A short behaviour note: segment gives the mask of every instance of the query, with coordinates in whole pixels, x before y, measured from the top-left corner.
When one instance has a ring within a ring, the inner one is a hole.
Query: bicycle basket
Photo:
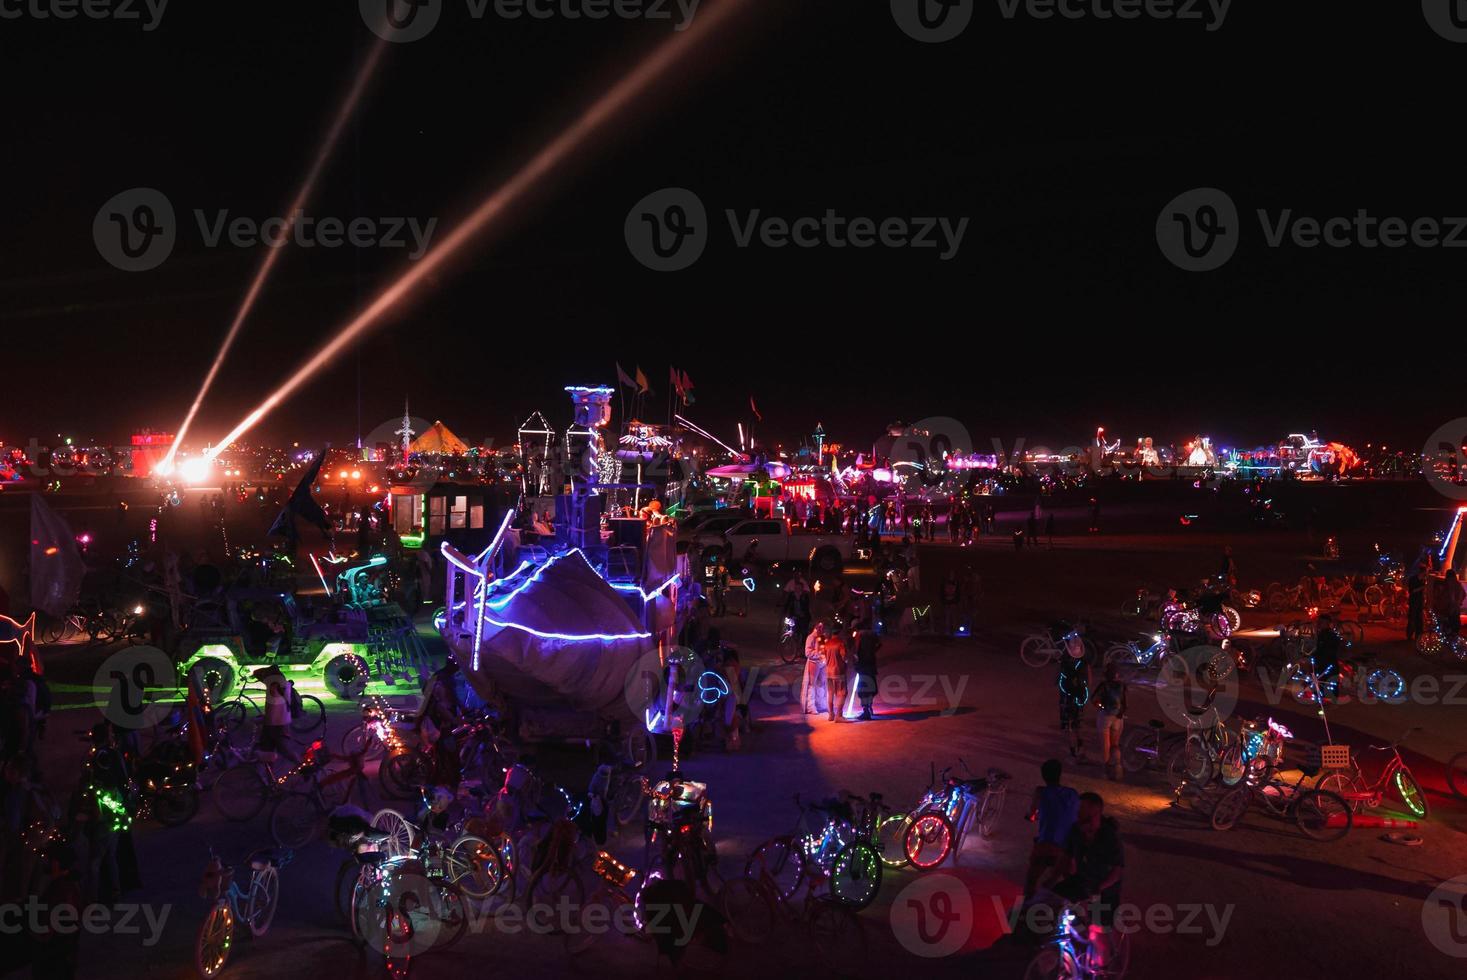
[[[1323,766],[1321,748],[1317,743],[1294,739],[1296,740],[1285,740],[1283,756],[1285,768],[1297,768],[1307,776],[1315,775]]]
[[[1330,769],[1337,769],[1350,768],[1350,750],[1348,745],[1328,744],[1320,748],[1322,767]]]
[[[637,872],[618,861],[606,851],[600,851],[593,864],[593,870],[596,875],[613,886],[619,888],[623,888],[635,877]]]

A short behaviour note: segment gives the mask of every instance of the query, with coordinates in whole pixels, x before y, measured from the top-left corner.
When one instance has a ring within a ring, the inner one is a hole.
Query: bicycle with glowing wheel
[[[1393,788],[1410,813],[1418,820],[1425,820],[1429,813],[1429,805],[1420,785],[1400,755],[1399,745],[1420,728],[1410,728],[1391,744],[1367,746],[1370,751],[1391,752],[1391,757],[1374,779],[1366,779],[1359,763],[1348,750],[1347,746],[1335,747],[1344,750],[1326,761],[1326,772],[1316,784],[1317,788],[1335,793],[1348,804],[1352,812],[1359,813],[1364,807],[1375,808],[1380,807],[1388,789]],[[1342,764],[1336,766],[1327,765],[1337,761]]]
[[[201,924],[195,941],[194,958],[198,974],[207,980],[219,975],[229,960],[232,949],[236,923],[243,920],[253,938],[263,937],[270,927],[279,899],[279,870],[291,862],[292,851],[259,850],[249,856],[250,875],[247,887],[242,888],[236,880],[234,867],[223,863],[211,849],[209,861],[199,888],[201,895],[212,900],[212,906]]]
[[[950,766],[933,783],[941,787],[931,790],[913,814],[903,840],[903,850],[911,865],[923,872],[938,867],[951,855],[955,864],[968,834],[975,825],[984,839],[993,835],[1006,795],[1010,775],[998,769],[990,768],[985,778],[963,779],[949,776]]]

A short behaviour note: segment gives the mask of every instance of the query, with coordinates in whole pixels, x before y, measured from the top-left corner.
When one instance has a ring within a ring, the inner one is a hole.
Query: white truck
[[[855,545],[853,536],[792,529],[783,520],[770,518],[751,518],[728,528],[723,537],[727,544],[727,556],[734,562],[741,561],[754,541],[758,543],[757,554],[760,562],[808,562],[814,571],[827,574],[839,572],[854,553]]]

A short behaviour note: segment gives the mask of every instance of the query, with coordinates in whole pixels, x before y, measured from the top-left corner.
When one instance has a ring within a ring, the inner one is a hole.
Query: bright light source
[[[355,480],[356,479],[360,479],[361,474],[359,470],[353,470],[351,473],[351,478]]]
[[[191,484],[201,483],[209,478],[211,466],[210,460],[204,457],[194,457],[184,461],[178,469],[184,482]]]

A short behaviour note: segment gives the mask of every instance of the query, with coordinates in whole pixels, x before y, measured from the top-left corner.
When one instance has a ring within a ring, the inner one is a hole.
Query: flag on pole
[[[670,367],[670,381],[676,394],[685,405],[687,401],[687,395],[680,372],[674,367]]]
[[[646,376],[638,364],[635,373],[635,382],[638,389],[638,394],[644,394],[651,393],[650,385]]]
[[[749,399],[750,408],[757,420],[761,422],[763,421],[762,416],[756,406],[754,397],[751,395]]]
[[[681,372],[682,390],[682,395],[685,405],[694,403],[694,399],[691,393],[693,388],[693,383],[685,370]]]
[[[53,510],[39,492],[30,495],[31,510],[30,517],[31,532],[30,563],[31,606],[55,617],[66,615],[78,601],[85,568],[75,537],[67,521]]]
[[[619,383],[628,387],[637,388],[639,383],[627,374],[617,361],[615,367]]]

